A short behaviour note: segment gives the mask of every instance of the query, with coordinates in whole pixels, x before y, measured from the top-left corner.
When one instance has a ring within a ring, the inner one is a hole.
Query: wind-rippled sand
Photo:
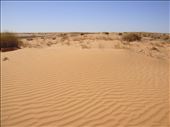
[[[122,49],[110,49],[106,50],[94,49],[62,48],[52,48],[36,49],[27,49],[27,48],[15,51],[2,53],[2,58],[8,56],[9,60],[1,61],[1,125],[3,127],[169,127],[169,88],[168,61],[166,60],[153,58]]]

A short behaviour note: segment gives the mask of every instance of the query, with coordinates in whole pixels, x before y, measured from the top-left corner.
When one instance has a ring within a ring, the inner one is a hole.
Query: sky
[[[169,21],[170,13],[170,2],[168,1],[120,1],[122,2],[114,1],[92,1],[94,2],[86,1],[79,2],[73,1],[58,2],[56,1],[10,1],[1,1],[1,31],[24,32],[104,32],[108,31],[109,32],[153,32],[170,33],[170,19]]]

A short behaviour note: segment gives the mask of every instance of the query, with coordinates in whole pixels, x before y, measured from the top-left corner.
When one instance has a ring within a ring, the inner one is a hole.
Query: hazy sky
[[[21,2],[1,1],[1,31],[7,30],[17,32],[63,32],[86,31],[90,32],[103,31],[115,32],[130,31],[135,31],[158,32],[169,32],[170,26],[169,27],[170,19],[169,21],[170,14],[169,10],[170,6],[170,1],[159,2],[151,1],[149,2],[145,1],[137,2],[131,1],[118,2],[114,1],[110,2],[90,2],[86,1],[82,2],[57,2],[53,1],[49,2],[36,1],[38,2],[29,1]]]

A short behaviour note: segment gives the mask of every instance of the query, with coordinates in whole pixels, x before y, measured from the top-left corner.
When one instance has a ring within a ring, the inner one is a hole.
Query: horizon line
[[[170,34],[170,32],[157,32],[149,31],[151,32],[147,31],[43,31],[39,32],[41,31],[36,32],[38,31],[34,32],[35,31],[30,32],[24,31],[24,32],[10,31],[1,31],[0,33],[10,32],[8,33],[12,32],[10,33],[102,33],[106,32],[111,33],[159,33],[166,34]]]

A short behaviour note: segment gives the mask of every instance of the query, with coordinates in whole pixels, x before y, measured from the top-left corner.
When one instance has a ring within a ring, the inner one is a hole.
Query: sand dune
[[[125,49],[88,49],[84,50],[80,48],[70,47],[52,47],[39,49],[27,48],[15,51],[2,53],[1,63],[1,93],[1,123],[2,127],[83,127],[167,127],[170,125],[169,120],[169,105],[168,101],[169,91],[169,78],[168,67],[169,61],[145,56]],[[3,61],[2,59],[7,56],[9,60]]]

